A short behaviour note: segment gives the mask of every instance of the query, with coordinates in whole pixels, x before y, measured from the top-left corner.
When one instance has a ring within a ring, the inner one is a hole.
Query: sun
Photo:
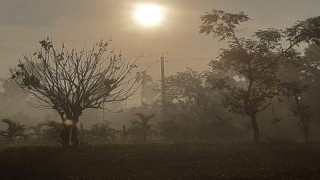
[[[140,4],[139,6],[138,4],[134,12],[134,20],[140,24],[146,27],[151,27],[160,25],[163,22],[165,14],[164,12],[164,8],[161,6],[157,4]]]

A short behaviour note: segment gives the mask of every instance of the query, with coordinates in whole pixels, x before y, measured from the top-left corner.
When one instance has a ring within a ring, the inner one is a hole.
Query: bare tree
[[[104,108],[103,104],[123,100],[134,94],[138,87],[136,75],[133,71],[137,67],[135,64],[136,60],[131,63],[122,59],[121,54],[115,54],[113,50],[109,50],[109,41],[96,43],[92,49],[78,51],[75,47],[71,51],[67,50],[63,43],[60,50],[54,47],[51,40],[48,38],[40,42],[42,48],[30,56],[25,55],[24,60],[19,63],[16,68],[10,70],[13,78],[18,85],[26,92],[40,99],[37,104],[39,107],[52,108],[57,111],[61,118],[63,127],[60,135],[63,147],[76,147],[78,143],[77,136],[77,123],[84,110],[90,108],[96,109],[99,108]]]

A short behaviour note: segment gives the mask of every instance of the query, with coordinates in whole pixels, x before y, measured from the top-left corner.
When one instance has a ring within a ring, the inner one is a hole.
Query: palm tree
[[[42,123],[38,123],[38,124],[29,128],[30,129],[34,131],[32,135],[37,139],[39,139],[43,137],[43,131],[42,127],[46,124]]]
[[[155,117],[155,115],[153,114],[147,116],[141,113],[136,113],[136,114],[139,118],[137,121],[136,119],[132,121],[131,120],[132,126],[129,130],[128,128],[128,133],[133,135],[137,137],[138,138],[142,138],[140,139],[144,142],[146,142],[148,136],[154,133],[151,128],[151,126],[149,123],[151,119]]]
[[[0,135],[3,136],[9,140],[9,142],[13,142],[16,137],[24,137],[26,140],[27,136],[28,135],[24,134],[26,129],[25,125],[23,125],[17,122],[15,122],[9,119],[3,119],[2,122],[6,123],[8,125],[7,130],[3,131],[4,130],[0,131]]]

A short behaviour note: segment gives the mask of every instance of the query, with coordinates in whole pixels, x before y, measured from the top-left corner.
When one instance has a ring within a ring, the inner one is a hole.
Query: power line
[[[181,62],[188,61],[203,60],[211,60],[215,58],[212,57],[198,57],[194,58],[178,58],[170,60],[169,58],[168,62]]]
[[[188,54],[193,53],[208,52],[216,52],[220,50],[221,49],[215,49],[213,50],[197,50],[181,51],[175,51],[163,53],[158,53],[145,55],[145,57],[159,56],[165,54],[171,54],[169,55],[174,54]]]
[[[166,60],[170,63],[171,62],[181,62],[190,61],[203,60],[207,60],[209,61],[215,58],[213,57],[209,56],[211,57],[203,57],[187,58],[174,58],[168,59]],[[150,61],[138,61],[138,63],[155,63],[160,61],[154,60]]]

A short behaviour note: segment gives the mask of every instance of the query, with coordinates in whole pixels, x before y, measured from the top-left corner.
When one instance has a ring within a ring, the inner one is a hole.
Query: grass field
[[[115,144],[107,145],[82,147],[76,150],[64,150],[59,147],[16,147],[4,148],[0,150],[0,179],[240,179],[244,178],[253,179],[320,179],[320,144],[263,144],[257,145],[249,144],[227,144],[192,143],[188,144]]]

